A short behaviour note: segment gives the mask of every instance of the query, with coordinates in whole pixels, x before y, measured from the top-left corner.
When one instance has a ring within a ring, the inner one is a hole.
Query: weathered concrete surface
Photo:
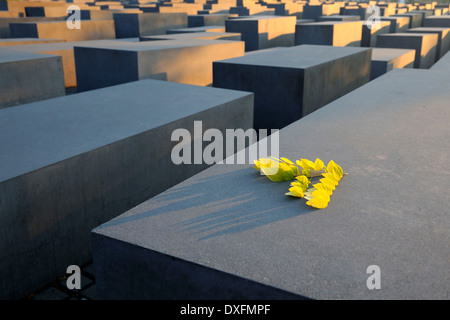
[[[48,99],[65,95],[63,71],[61,57],[49,55],[22,52],[10,50],[0,50],[0,109],[26,103]]]
[[[98,299],[283,299],[292,298],[376,300],[387,299],[447,299],[450,277],[448,270],[450,247],[449,185],[447,172],[450,143],[448,74],[419,70],[397,69],[348,94],[280,131],[280,155],[293,160],[301,158],[335,160],[347,174],[339,183],[326,209],[317,210],[305,205],[304,200],[285,197],[289,183],[275,183],[259,175],[251,165],[215,165],[93,230],[94,264]],[[380,267],[381,289],[368,290],[367,282],[371,274],[366,271],[372,264]]]
[[[436,62],[436,56],[438,40],[438,34],[434,33],[397,33],[395,34],[384,34],[378,36],[376,46],[384,48],[395,48],[412,49],[416,50],[416,55],[414,64],[414,68],[419,68],[426,69],[431,67]]]
[[[226,32],[232,32],[241,33],[242,40],[245,41],[245,52],[275,47],[282,46],[294,46],[295,36],[296,16],[253,16],[243,18],[229,20],[225,21]]]
[[[225,129],[241,128],[245,130],[252,127],[253,96],[248,93],[150,80],[137,82],[0,110],[0,213],[0,299],[20,299],[66,272],[68,266],[74,264],[81,266],[92,260],[90,237],[91,229],[206,168],[208,164],[176,165],[171,161],[171,149],[180,142],[171,141],[172,132],[179,128],[185,128],[193,135],[194,120],[202,121],[203,130],[217,127],[225,136]],[[192,147],[195,136],[188,144]]]
[[[78,91],[80,92],[147,78],[149,76],[162,73],[166,74],[168,81],[204,86],[212,84],[212,62],[244,55],[244,42],[240,41],[212,40],[206,40],[191,38],[186,39],[170,41],[166,40],[156,41],[145,41],[138,43],[128,42],[86,45],[75,47],[75,61]]]
[[[217,87],[247,91],[255,93],[255,102],[254,125],[256,129],[279,129],[314,111],[332,101],[368,82],[370,75],[371,48],[333,47],[318,45],[302,45],[289,48],[270,49],[237,58],[214,62],[213,67],[213,85]]]
[[[401,68],[413,68],[415,59],[415,50],[407,49],[401,49],[379,48],[372,48],[371,69],[371,74],[370,79],[372,80],[394,69]]]
[[[296,25],[295,40],[296,45],[308,44],[317,45],[340,46],[354,46],[358,47],[361,45],[362,31],[362,21],[327,21],[325,22],[310,23],[298,24]]]

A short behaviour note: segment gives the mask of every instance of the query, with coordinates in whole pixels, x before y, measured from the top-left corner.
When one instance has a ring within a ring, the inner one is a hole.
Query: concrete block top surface
[[[363,52],[370,49],[366,48],[350,47],[341,47],[317,45],[301,45],[287,48],[278,48],[274,50],[259,52],[249,55],[220,61],[217,63],[226,63],[252,65],[256,65],[276,67],[304,69],[332,61],[346,56]]]
[[[154,80],[144,80],[120,85],[18,106],[0,110],[0,181],[6,180],[100,147],[203,111],[248,95],[251,93],[216,88],[195,86]]]
[[[290,182],[275,183],[262,176],[249,164],[236,165],[218,164],[192,177],[93,230],[95,234],[174,257],[199,265],[260,283],[302,296],[317,299],[446,299],[450,282],[448,269],[450,253],[450,233],[448,160],[450,153],[449,103],[448,75],[422,70],[396,69],[280,130],[280,155],[293,160],[301,158],[337,161],[348,175],[343,177],[333,194],[329,206],[321,210],[312,209],[302,200],[285,196]],[[381,274],[381,290],[369,290],[367,268],[373,265],[379,266]]]

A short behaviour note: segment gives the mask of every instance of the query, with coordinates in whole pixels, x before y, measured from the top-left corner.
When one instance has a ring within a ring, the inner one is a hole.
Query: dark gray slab
[[[91,260],[90,230],[95,227],[206,168],[208,164],[176,165],[171,161],[171,150],[178,142],[171,142],[172,131],[179,128],[186,128],[193,135],[194,120],[202,121],[203,130],[214,127],[222,132],[231,128],[241,128],[245,130],[252,127],[253,109],[253,96],[249,93],[151,80],[144,80],[131,83],[0,110],[0,213],[0,299],[20,299],[66,272],[67,266],[74,264],[81,266]]]
[[[419,68],[426,69],[431,67],[436,62],[436,56],[438,40],[438,34],[434,33],[398,33],[394,34],[383,34],[378,36],[376,46],[384,48],[395,48],[412,49],[416,50],[416,54],[414,68]]]
[[[94,262],[98,299],[273,299],[286,297],[327,299],[448,299],[450,243],[450,234],[448,162],[450,143],[448,74],[434,73],[428,70],[405,70],[396,70],[356,90],[280,131],[280,154],[293,160],[301,157],[336,161],[348,175],[343,177],[326,209],[316,210],[305,205],[304,201],[284,196],[290,183],[274,183],[261,176],[249,165],[216,165],[166,191],[93,230]],[[366,285],[369,275],[366,268],[376,264],[380,269],[381,289],[369,290]]]
[[[279,129],[308,114],[347,93],[368,82],[370,74],[370,62],[371,50],[367,48],[337,47],[314,45],[302,45],[289,48],[281,48],[256,53],[237,58],[213,62],[213,86],[231,89],[255,92],[255,102],[254,125],[256,129]]]

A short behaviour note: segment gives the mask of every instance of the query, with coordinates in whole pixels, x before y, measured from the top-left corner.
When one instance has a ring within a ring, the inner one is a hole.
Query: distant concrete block
[[[212,84],[212,62],[244,55],[244,43],[240,41],[204,40],[192,38],[188,38],[184,40],[166,41],[145,41],[137,43],[129,42],[130,43],[84,44],[75,48],[75,59],[77,83],[79,92],[100,88],[143,79],[155,74],[165,74],[168,81],[204,86]]]
[[[438,40],[438,34],[434,33],[398,33],[396,34],[384,34],[378,36],[376,46],[384,48],[395,48],[412,49],[416,50],[416,55],[414,64],[414,68],[428,69],[436,62],[436,56]]]
[[[362,33],[362,21],[350,21],[346,22],[334,21],[325,21],[327,22],[308,23],[296,25],[295,40],[295,45],[310,44],[317,45],[340,46],[355,46],[357,47],[361,45]]]
[[[441,27],[450,28],[450,15],[446,15],[442,16],[430,16],[425,19],[424,23],[424,27]]]
[[[319,45],[302,45],[289,48],[281,48],[265,51],[252,53],[243,57],[214,62],[213,67],[214,87],[246,91],[255,93],[255,102],[254,125],[256,129],[279,129],[297,120],[369,81],[371,49],[367,49],[347,47],[334,47]]]
[[[377,36],[381,34],[385,34],[390,33],[391,23],[392,22],[386,21],[380,21],[379,23],[379,27],[375,27],[372,23],[372,22],[363,21],[362,24],[362,31],[361,46],[364,47],[375,47],[376,45]]]
[[[189,15],[188,18],[188,26],[189,28],[196,27],[207,26],[214,25],[212,26],[218,25],[225,26],[225,22],[230,16],[230,14],[201,14],[197,15]]]
[[[419,70],[396,69],[377,81],[373,81],[350,93],[280,131],[280,155],[293,160],[300,158],[334,160],[349,174],[343,177],[333,194],[327,209],[317,210],[305,205],[305,201],[284,196],[290,182],[274,183],[259,175],[251,165],[216,165],[96,228],[93,232],[94,266],[98,299],[164,299],[187,300],[194,299],[245,300],[274,299],[359,300],[429,300],[446,299],[450,281],[448,266],[450,244],[448,204],[442,190],[448,190],[447,161],[450,157],[450,143],[448,74]],[[366,270],[374,264],[381,269],[381,290],[368,290],[367,279],[377,279]],[[430,163],[430,155],[440,160]]]
[[[423,17],[422,13],[410,12],[406,13],[393,15],[393,17],[397,16],[404,17],[409,17],[409,28],[413,28],[422,27],[423,23]]]
[[[115,39],[114,23],[113,20],[85,20],[81,22],[81,29],[68,29],[66,21],[51,21],[33,22],[11,23],[10,26],[11,37],[16,38],[35,38],[62,39],[68,41],[80,41],[106,39]]]
[[[331,15],[329,16],[322,16],[318,17],[318,22],[329,21],[358,21],[360,20],[360,16],[354,15]]]
[[[63,21],[63,18],[59,17],[50,18],[42,17],[25,18],[23,17],[1,17],[0,15],[0,38],[11,38],[10,28],[9,24],[11,23],[15,23],[30,22],[31,20],[36,21]],[[1,0],[0,3],[2,3]]]
[[[18,105],[57,97],[65,95],[63,71],[61,57],[41,54],[5,50],[0,52],[0,109]],[[5,144],[2,148],[6,148]]]
[[[295,35],[296,17],[292,16],[288,16],[284,17],[280,16],[253,16],[243,18],[228,20],[225,23],[226,31],[241,33],[243,42],[245,40],[245,51],[251,51],[280,46],[288,47],[294,45]]]
[[[116,36],[118,38],[127,38],[151,35],[165,34],[167,30],[177,28],[187,28],[187,13],[116,13],[114,16],[114,24]]]
[[[421,33],[437,33],[438,35],[438,39],[436,61],[438,60],[446,54],[450,49],[450,28],[441,28],[424,27],[420,28],[417,28],[409,29],[408,32]]]
[[[395,33],[404,32],[409,29],[409,21],[410,21],[409,17],[394,16],[391,16],[387,17],[380,17],[380,21],[387,21],[391,22],[390,33]]]
[[[187,142],[191,148],[199,133],[193,133],[194,121],[202,121],[202,130],[216,128],[225,136],[225,129],[248,129],[252,128],[253,94],[207,87],[192,86],[153,80],[144,80],[127,84],[0,110],[0,211],[0,299],[20,299],[65,273],[68,266],[74,264],[81,266],[92,259],[90,230],[142,202],[208,167],[205,163],[176,165],[171,159],[172,148],[181,142],[172,141],[172,134],[175,129],[184,128],[190,132],[192,140]]]
[[[330,15],[339,14],[340,12],[340,7],[339,5],[334,3],[332,4],[325,3],[323,4],[316,3],[312,3],[310,4],[306,4],[303,9],[303,19],[312,19],[316,21],[321,16],[326,16]]]
[[[377,48],[372,48],[371,70],[371,74],[370,79],[373,80],[382,75],[394,69],[401,68],[413,68],[414,64],[415,56],[415,50],[405,49],[399,49]]]

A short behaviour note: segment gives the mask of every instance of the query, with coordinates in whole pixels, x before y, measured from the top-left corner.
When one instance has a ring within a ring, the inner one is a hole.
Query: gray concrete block
[[[409,17],[409,28],[413,28],[422,27],[423,25],[423,17],[422,13],[410,12],[406,13],[393,15],[393,17],[397,16],[404,17]]]
[[[408,32],[421,33],[437,33],[438,35],[438,40],[436,56],[436,61],[438,60],[447,53],[450,49],[450,28],[434,28],[420,27],[422,28],[417,28],[409,29]]]
[[[187,28],[187,14],[182,12],[178,13],[146,13],[120,13],[114,14],[114,24],[116,36],[118,38],[124,38],[137,37],[151,35],[165,34],[168,29],[181,28]]]
[[[398,69],[352,92],[280,131],[280,155],[293,160],[301,158],[335,160],[348,175],[343,177],[333,194],[327,208],[318,211],[306,205],[303,200],[284,196],[290,183],[274,183],[259,175],[251,165],[215,165],[93,230],[93,245],[98,299],[240,299],[300,299],[304,297],[321,300],[422,300],[447,299],[450,280],[448,261],[450,254],[450,217],[448,213],[448,198],[443,191],[448,189],[448,162],[441,160],[450,158],[450,144],[448,75],[424,70]],[[375,276],[366,269],[372,265],[379,266],[381,289],[369,289],[367,285]]]
[[[64,82],[64,78],[61,57],[57,56],[24,52],[9,50],[2,50],[0,53],[0,109],[31,102],[38,101],[65,95]]]
[[[34,21],[63,21],[63,18],[59,17],[50,18],[42,17],[27,18],[23,17],[0,17],[0,38],[11,38],[11,36],[9,24],[12,23],[18,23]]]
[[[358,47],[361,45],[362,31],[362,21],[327,21],[325,22],[297,24],[296,26],[295,39],[295,45],[309,44],[316,45],[339,46],[354,46]]]
[[[424,27],[441,27],[450,28],[450,15],[445,15],[441,16],[430,16],[425,19],[424,23]]]
[[[331,4],[327,3],[321,4],[317,3],[311,4],[306,4],[303,9],[303,18],[306,19],[312,19],[316,21],[321,16],[326,16],[340,13],[340,6],[336,4]]]
[[[82,20],[80,29],[68,29],[66,21],[52,21],[32,22],[10,23],[10,27],[11,37],[16,38],[35,38],[58,39],[62,39],[68,41],[80,41],[106,39],[115,39],[114,23],[113,20]]]
[[[295,37],[296,16],[288,16],[284,17],[280,16],[252,16],[243,18],[229,20],[225,21],[226,32],[232,32],[241,33],[242,40],[245,41],[245,52],[280,46],[288,47],[294,45]]]
[[[188,26],[189,28],[213,25],[218,25],[225,26],[225,22],[231,14],[199,14],[197,15],[190,15],[186,18],[188,18]]]
[[[380,17],[380,21],[387,21],[391,22],[390,34],[391,33],[395,33],[404,32],[409,29],[409,20],[411,20],[407,17],[395,16],[391,16],[387,17]]]
[[[319,22],[328,21],[358,21],[360,20],[360,16],[356,15],[332,15],[328,16],[322,16],[318,17],[317,21]]]
[[[104,40],[68,42],[50,43],[40,44],[16,45],[13,47],[8,48],[15,51],[20,51],[32,53],[40,53],[44,54],[57,55],[61,57],[63,66],[65,87],[69,88],[77,86],[74,53],[74,46],[88,45],[92,45],[95,43],[117,43],[127,41],[133,41],[137,42],[140,40],[137,38],[130,38],[132,39],[109,40]]]
[[[362,25],[362,29],[361,46],[364,47],[375,47],[376,45],[377,36],[381,34],[385,34],[390,33],[391,23],[392,22],[386,21],[380,21],[379,24],[379,28],[374,25],[373,24],[363,20]],[[369,27],[372,26],[372,28]]]
[[[139,37],[140,41],[149,41],[170,40],[192,40],[196,39],[211,40],[224,40],[241,41],[241,33],[221,32],[213,32],[207,31],[209,32],[194,32],[174,33],[165,35],[145,36]],[[195,27],[191,29],[196,29]]]
[[[303,45],[290,48],[283,48],[247,55],[243,57],[214,62],[213,67],[213,85],[217,87],[247,91],[255,93],[255,103],[254,124],[256,129],[279,129],[291,123],[364,84],[369,82],[371,50],[367,49],[347,47],[333,47],[318,45]]]
[[[184,40],[177,40],[145,41],[137,43],[115,43],[84,45],[76,47],[74,51],[78,91],[80,92],[147,78],[152,75],[164,73],[168,81],[205,86],[212,84],[212,62],[244,55],[244,43],[240,41],[212,40],[204,40],[192,38],[188,38]]]
[[[0,299],[18,299],[43,286],[66,272],[68,266],[74,264],[81,266],[92,260],[90,230],[129,209],[206,168],[208,164],[185,164],[175,165],[171,160],[171,149],[180,142],[171,142],[172,131],[183,127],[193,134],[194,121],[202,121],[202,129],[215,128],[225,134],[225,129],[252,128],[253,104],[253,95],[249,93],[151,80],[143,80],[131,83],[0,110],[0,197]]]
[[[438,40],[438,34],[432,33],[397,33],[395,34],[383,34],[378,36],[376,46],[383,48],[395,48],[412,49],[416,50],[416,55],[414,64],[414,68],[428,69],[436,62],[436,56]]]
[[[379,48],[372,48],[371,69],[371,74],[370,79],[373,80],[382,75],[394,69],[401,68],[413,68],[414,64],[415,56],[415,50],[407,49],[401,49]]]
[[[211,32],[224,33],[225,31],[225,26],[203,26],[199,27],[179,28],[174,29],[170,29],[165,32],[168,34],[191,33],[206,32]]]

